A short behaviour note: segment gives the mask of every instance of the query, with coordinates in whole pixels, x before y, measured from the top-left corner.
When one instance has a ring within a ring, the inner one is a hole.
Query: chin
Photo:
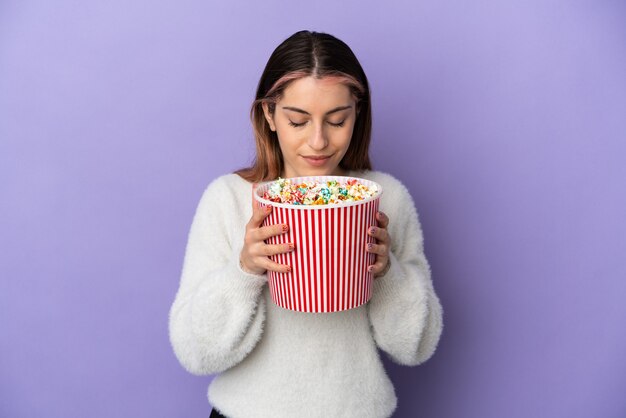
[[[337,168],[332,169],[324,168],[307,168],[307,169],[300,171],[307,174],[302,174],[302,176],[329,176],[334,175],[334,174],[337,170]]]

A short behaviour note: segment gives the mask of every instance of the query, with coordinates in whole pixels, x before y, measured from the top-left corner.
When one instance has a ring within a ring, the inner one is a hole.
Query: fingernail
[[[375,234],[377,229],[376,227],[371,227],[370,229],[370,233],[373,234]]]
[[[289,243],[288,246],[289,246],[289,250],[292,251],[294,250],[295,246],[293,243]]]
[[[272,209],[272,207],[268,205],[268,206],[265,207],[265,211],[269,213]]]
[[[291,272],[292,271],[291,266],[287,266],[287,270],[286,268],[287,272]]]
[[[372,243],[368,243],[367,245],[367,249],[370,250],[372,249],[373,245]]]
[[[289,228],[290,227],[286,224],[285,223],[282,227],[282,231],[285,232],[287,232]]]
[[[373,266],[369,266],[368,269],[369,272],[372,272],[374,268]]]

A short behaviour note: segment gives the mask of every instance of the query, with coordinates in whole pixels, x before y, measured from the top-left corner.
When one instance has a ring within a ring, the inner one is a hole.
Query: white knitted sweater
[[[287,310],[277,306],[270,299],[266,275],[249,274],[241,270],[238,262],[247,223],[252,215],[251,184],[235,174],[222,175],[208,186],[201,197],[190,229],[179,288],[169,314],[169,334],[175,355],[186,370],[197,375],[219,374],[209,385],[208,399],[213,406],[229,418],[298,417],[355,417],[389,417],[396,408],[397,401],[392,384],[384,370],[377,348],[386,352],[395,362],[405,365],[417,365],[427,360],[434,352],[442,331],[442,308],[432,285],[430,267],[424,255],[422,231],[413,201],[408,191],[398,180],[387,174],[374,171],[351,171],[349,175],[373,180],[384,187],[379,209],[389,216],[388,230],[392,239],[389,272],[374,281],[372,299],[356,309],[332,313],[304,313]]]

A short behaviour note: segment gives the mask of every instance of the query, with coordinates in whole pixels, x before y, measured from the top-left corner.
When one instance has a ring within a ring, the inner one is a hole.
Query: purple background
[[[0,10],[0,417],[206,417],[210,408],[205,396],[210,377],[190,376],[177,362],[168,341],[167,315],[177,289],[189,227],[203,188],[215,177],[249,163],[253,152],[248,112],[260,74],[271,52],[283,39],[300,29],[327,31],[346,41],[359,57],[371,82],[374,115],[373,156],[375,168],[394,174],[410,188],[419,212],[435,285],[445,310],[445,329],[436,355],[422,367],[406,368],[386,362],[400,399],[396,417],[464,418],[537,417],[623,417],[626,412],[626,302],[624,255],[626,248],[626,7],[622,1],[443,1],[397,2],[327,1],[306,2],[108,1],[2,1]]]

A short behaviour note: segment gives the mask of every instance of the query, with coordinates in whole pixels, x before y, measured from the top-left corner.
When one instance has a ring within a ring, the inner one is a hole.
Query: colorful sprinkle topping
[[[343,185],[336,180],[332,180],[324,182],[318,182],[312,181],[295,184],[289,179],[280,178],[271,184],[263,196],[264,199],[278,203],[282,203],[296,205],[314,205],[337,204],[345,202],[364,200],[377,194],[379,189],[374,185],[367,187],[356,179],[350,179]]]

